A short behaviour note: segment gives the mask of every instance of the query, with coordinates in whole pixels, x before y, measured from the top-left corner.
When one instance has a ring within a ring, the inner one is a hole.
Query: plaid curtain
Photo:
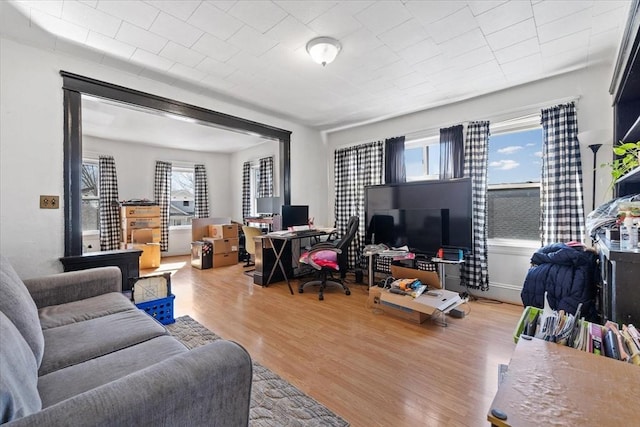
[[[251,178],[251,162],[244,162],[242,172],[242,212],[243,218],[250,217],[251,211],[251,188],[250,184]]]
[[[356,216],[360,217],[359,229],[349,248],[349,268],[353,268],[356,264],[360,250],[364,246],[365,226],[364,186],[382,184],[383,172],[383,141],[379,141],[336,150],[334,154],[335,202],[335,212],[336,228],[341,236],[345,233],[348,221],[351,216]]]
[[[543,246],[557,242],[582,241],[585,233],[582,187],[582,170],[580,150],[577,137],[578,129],[575,105],[571,103],[560,105],[542,111],[541,122],[543,129],[543,145],[541,187],[541,241]]]
[[[208,187],[207,186],[207,176],[205,166],[201,164],[196,164],[194,167],[195,189],[195,195],[194,217],[197,218],[205,218],[209,217]]]
[[[273,194],[273,157],[268,157],[266,158],[261,158],[259,161],[259,173],[258,192],[257,197],[271,197]]]
[[[113,250],[119,249],[120,237],[120,224],[117,177],[116,170],[115,161],[112,156],[99,156],[99,184],[100,188],[99,195],[99,225],[100,247],[102,251]]]
[[[487,211],[487,179],[488,157],[489,121],[484,121],[468,123],[467,132],[467,142],[464,161],[464,177],[471,177],[472,194],[473,252],[466,257],[461,269],[462,273],[461,285],[484,291],[489,289],[488,265],[487,256],[487,223],[486,219]]]
[[[155,203],[160,206],[161,214],[161,234],[160,247],[161,251],[168,251],[168,241],[169,213],[171,197],[171,183],[172,163],[161,161],[156,161],[155,171],[154,190]]]

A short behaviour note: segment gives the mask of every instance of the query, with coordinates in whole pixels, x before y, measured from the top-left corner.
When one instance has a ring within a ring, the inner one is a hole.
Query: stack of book
[[[604,326],[586,321],[580,317],[580,306],[575,314],[552,310],[533,307],[526,307],[514,333],[516,343],[522,334],[553,342],[587,352],[624,361],[640,366],[640,333],[633,324],[619,326],[615,322],[607,321]]]

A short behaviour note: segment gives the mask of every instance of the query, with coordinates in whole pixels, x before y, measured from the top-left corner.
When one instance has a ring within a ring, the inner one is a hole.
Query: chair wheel
[[[304,289],[303,288],[299,288],[298,291],[298,292],[302,294],[304,291]]]
[[[345,293],[346,295],[350,295],[351,294],[350,290],[346,290]]]
[[[325,298],[324,297],[321,293],[319,296],[319,300],[321,301]]]

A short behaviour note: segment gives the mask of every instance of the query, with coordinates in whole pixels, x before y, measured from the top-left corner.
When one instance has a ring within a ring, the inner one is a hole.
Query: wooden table
[[[509,365],[504,381],[500,386],[486,418],[495,426],[539,426],[543,425],[582,426],[640,426],[640,413],[638,409],[638,399],[640,395],[640,367],[601,356],[595,355],[564,346],[536,339],[528,340],[520,338]],[[507,420],[501,420],[492,414],[492,409],[498,409],[507,415]]]

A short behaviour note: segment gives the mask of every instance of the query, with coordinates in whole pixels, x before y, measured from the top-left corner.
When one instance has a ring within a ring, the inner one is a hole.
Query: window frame
[[[540,121],[541,116],[539,112],[499,122],[490,125],[490,130],[489,145],[492,136],[497,136],[512,133],[528,131],[542,127]],[[519,247],[532,248],[539,248],[540,244],[540,239],[520,239],[498,238],[488,238],[486,243],[490,246]],[[508,184],[487,184],[487,193],[493,190],[536,188],[541,189],[540,177],[538,182],[528,182]],[[487,211],[487,225],[490,219]],[[490,158],[487,158],[488,163]]]
[[[410,178],[407,174],[407,182],[411,182],[427,180],[439,180],[439,170],[434,174],[429,174],[430,170],[429,171],[430,151],[428,146],[439,145],[439,134],[431,134],[405,140],[405,150],[409,149],[422,148],[423,174],[413,179],[408,179]]]
[[[188,166],[190,165],[178,164],[179,165],[172,164],[171,173],[172,174],[171,179],[172,185],[173,187],[173,172],[187,172],[192,174],[194,179],[193,180],[194,185],[193,192],[193,199],[188,199],[195,203],[195,165]],[[169,212],[168,220],[169,224],[169,230],[191,229],[192,225],[191,223],[187,224],[175,225],[171,225],[171,216]],[[192,221],[196,216],[191,216]],[[170,192],[174,191],[172,188]],[[174,200],[170,200],[170,205],[172,201]]]
[[[100,197],[100,175],[98,171],[97,177],[98,181],[97,182],[96,191],[97,195],[95,197],[87,198],[82,195],[82,188],[80,192],[81,204],[86,200],[97,200],[99,205]],[[96,236],[100,234],[100,226],[99,211],[98,209],[97,227],[94,229],[86,230],[82,228],[82,236]],[[95,158],[86,157],[82,159],[81,167],[82,165],[83,169],[85,164],[91,164],[99,167],[99,160]],[[80,224],[82,226],[82,220]]]

